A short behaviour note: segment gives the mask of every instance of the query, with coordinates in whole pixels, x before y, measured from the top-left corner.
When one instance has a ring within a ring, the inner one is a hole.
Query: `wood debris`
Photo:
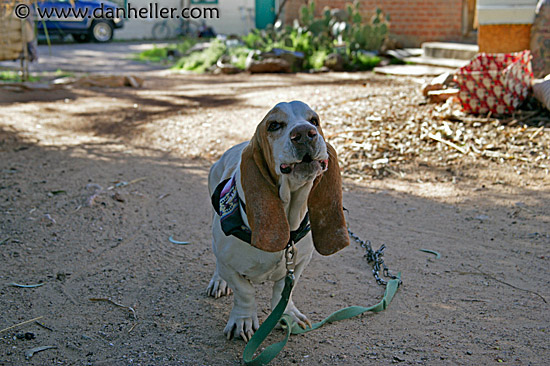
[[[336,147],[344,176],[355,178],[395,176],[404,176],[403,166],[407,163],[414,162],[419,165],[445,167],[468,165],[481,160],[490,160],[497,163],[510,165],[520,174],[522,170],[542,169],[543,174],[550,175],[550,112],[531,101],[509,116],[482,115],[478,116],[464,113],[459,103],[453,97],[441,104],[427,104],[416,79],[409,81],[402,78],[403,83],[398,83],[399,91],[372,93],[366,98],[359,97],[351,99],[328,98],[314,108],[323,116],[327,139]]]
[[[0,333],[2,333],[10,330],[20,326],[28,324],[34,322],[43,318],[43,316],[40,316],[33,319],[25,321],[19,323],[6,328],[0,330]]]
[[[106,302],[120,308],[126,309],[131,315],[134,321],[134,323],[127,332],[129,333],[137,326],[138,322],[137,323],[138,320],[136,312],[134,308],[130,306],[128,306],[118,303],[114,301],[110,298],[89,298],[90,301],[95,302]]]
[[[457,96],[459,92],[459,89],[453,88],[447,88],[449,89],[444,89],[428,91],[427,96],[428,99],[430,103],[441,103],[445,102],[449,98]]]

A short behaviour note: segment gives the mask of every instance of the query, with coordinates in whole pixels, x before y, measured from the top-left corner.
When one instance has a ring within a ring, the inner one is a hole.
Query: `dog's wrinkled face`
[[[271,152],[276,173],[279,176],[285,175],[290,179],[297,182],[311,181],[328,168],[328,156],[326,144],[320,128],[318,115],[308,106],[302,102],[295,101],[288,103],[279,103],[269,112],[263,122],[263,128],[272,148]]]

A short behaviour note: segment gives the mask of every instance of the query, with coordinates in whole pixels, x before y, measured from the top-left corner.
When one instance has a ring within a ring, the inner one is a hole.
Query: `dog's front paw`
[[[299,311],[293,303],[290,303],[287,307],[285,314],[289,315],[295,323],[297,323],[301,328],[305,329],[308,327],[312,328],[312,325],[308,318]]]
[[[259,323],[258,318],[256,314],[252,316],[248,317],[239,317],[231,315],[227,324],[224,330],[224,335],[229,339],[241,337],[245,342],[249,341],[254,333],[259,327]]]
[[[227,282],[222,279],[216,274],[214,274],[207,288],[207,295],[212,297],[217,298],[228,295],[230,295],[232,292],[227,283]]]

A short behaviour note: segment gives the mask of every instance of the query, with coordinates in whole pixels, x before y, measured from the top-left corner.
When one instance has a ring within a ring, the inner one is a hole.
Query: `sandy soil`
[[[210,236],[211,213],[206,178],[210,164],[227,148],[250,137],[258,121],[276,102],[300,99],[317,108],[328,101],[344,101],[372,89],[388,95],[400,90],[418,94],[418,80],[389,78],[367,74],[347,74],[256,76],[196,76],[149,73],[144,89],[73,88],[64,90],[15,92],[0,90],[0,330],[40,316],[39,320],[0,333],[0,365],[239,365],[244,342],[225,339],[222,332],[232,304],[232,297],[215,300],[204,293],[215,265]],[[517,365],[545,365],[550,358],[549,328],[550,274],[550,186],[547,171],[517,174],[513,166],[489,161],[471,167],[461,166],[456,179],[437,180],[445,171],[412,161],[402,163],[407,176],[344,181],[344,197],[352,230],[377,246],[387,244],[385,260],[393,271],[401,271],[404,283],[387,311],[333,324],[313,333],[294,337],[272,365],[382,365],[395,363],[429,365],[484,365],[502,362]],[[295,290],[294,301],[313,322],[346,305],[372,305],[380,300],[384,289],[375,284],[361,248],[353,244],[333,257],[315,256]],[[261,321],[269,315],[270,284],[256,286]],[[24,351],[41,346],[56,346],[26,359]],[[99,297],[133,308],[134,312],[105,301],[90,301]],[[354,109],[343,102],[336,108],[353,115]],[[15,288],[11,283],[44,285],[36,288]],[[180,246],[169,241],[169,236],[192,243]],[[419,251],[421,247],[441,253],[441,258]]]

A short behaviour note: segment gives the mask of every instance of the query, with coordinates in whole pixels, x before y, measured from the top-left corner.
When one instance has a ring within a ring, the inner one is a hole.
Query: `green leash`
[[[293,261],[296,251],[292,243],[287,248],[286,256],[287,260],[287,274],[285,278],[285,285],[281,295],[281,299],[273,311],[254,334],[245,347],[243,354],[243,360],[245,364],[255,366],[266,365],[279,354],[286,344],[291,334],[303,334],[319,328],[325,324],[351,318],[366,312],[379,312],[385,310],[391,302],[401,282],[399,273],[386,283],[386,289],[382,300],[377,304],[371,307],[353,306],[341,309],[333,313],[323,320],[314,324],[309,328],[303,329],[297,324],[292,319],[289,315],[283,314],[289,301],[291,292],[294,284],[294,265]],[[282,324],[283,328],[286,332],[285,337],[282,341],[269,345],[255,358],[253,358],[258,349],[279,322],[279,320]]]

